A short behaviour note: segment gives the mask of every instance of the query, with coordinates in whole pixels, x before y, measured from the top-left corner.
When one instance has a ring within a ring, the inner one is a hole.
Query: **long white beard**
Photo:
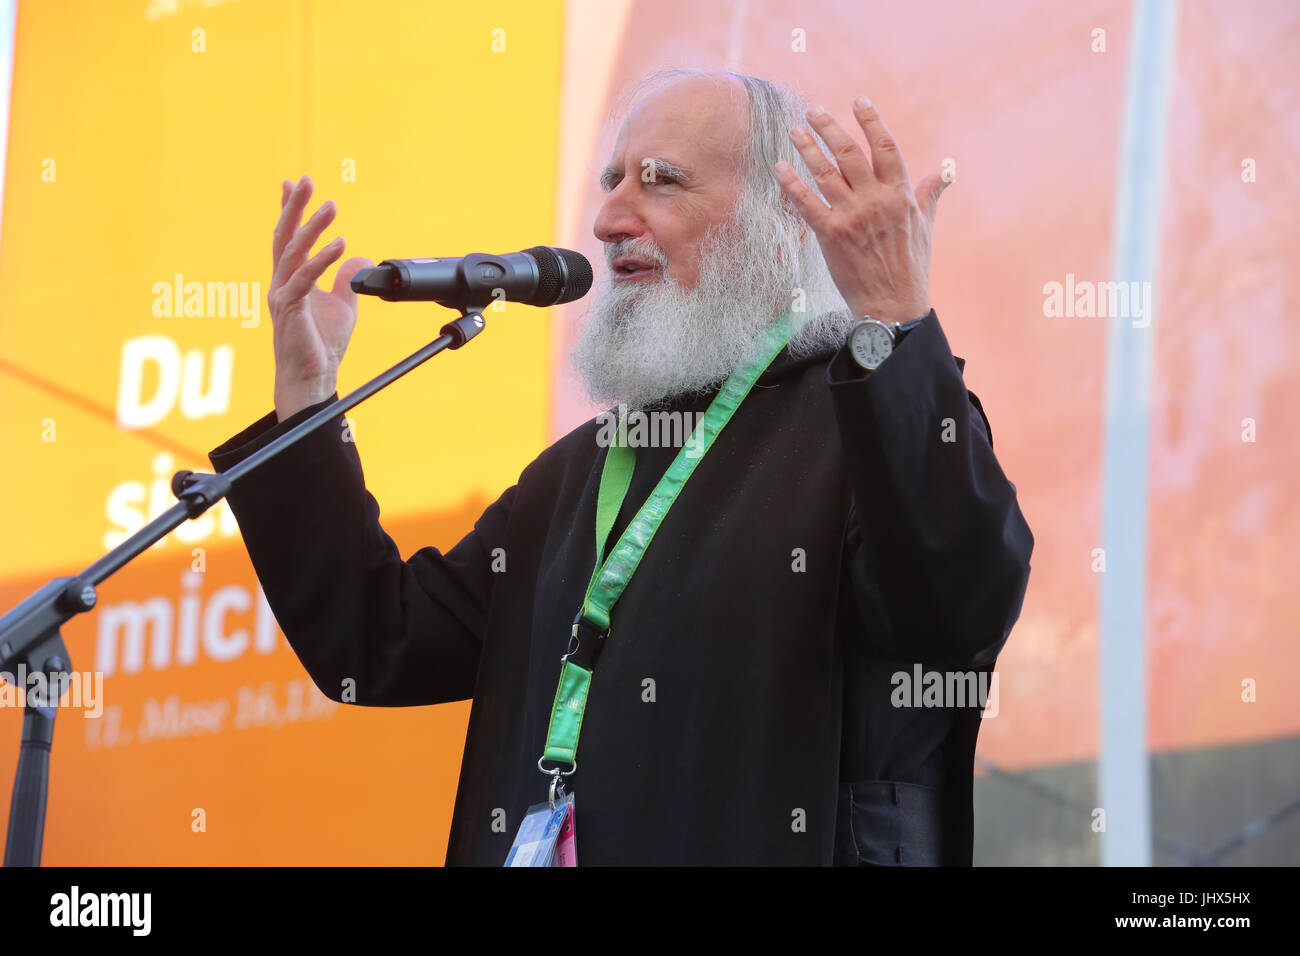
[[[737,366],[753,355],[766,328],[792,304],[799,272],[816,276],[815,289],[803,288],[802,296],[816,320],[805,325],[790,346],[795,355],[821,351],[844,340],[850,321],[832,287],[829,291],[830,314],[819,314],[828,301],[828,278],[819,250],[814,250],[810,271],[808,250],[800,249],[796,224],[763,210],[746,191],[727,223],[708,232],[700,246],[700,279],[691,291],[667,276],[665,256],[654,245],[639,238],[607,247],[607,261],[624,254],[654,260],[660,267],[653,278],[616,284],[607,276],[569,357],[595,405],[626,404],[629,409],[642,409],[673,398],[708,392],[721,385]]]

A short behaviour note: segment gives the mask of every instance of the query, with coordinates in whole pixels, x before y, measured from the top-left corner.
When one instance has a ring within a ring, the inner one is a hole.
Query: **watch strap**
[[[894,331],[894,338],[895,344],[901,341],[903,337],[923,322],[929,317],[929,313],[926,316],[903,323],[898,324]]]

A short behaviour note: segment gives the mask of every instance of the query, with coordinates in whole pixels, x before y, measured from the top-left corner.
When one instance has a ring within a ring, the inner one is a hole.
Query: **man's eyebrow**
[[[690,182],[692,178],[691,174],[681,167],[671,162],[658,157],[646,157],[641,161],[642,177],[645,170],[650,170],[652,178],[646,181],[657,181],[661,178],[673,179],[683,183]],[[612,189],[616,182],[622,175],[620,170],[613,166],[607,166],[602,170],[599,180],[600,187],[605,191]]]

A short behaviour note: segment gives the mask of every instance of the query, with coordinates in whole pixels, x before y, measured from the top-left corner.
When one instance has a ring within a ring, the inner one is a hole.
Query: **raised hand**
[[[314,188],[311,179],[304,175],[297,184],[282,182],[281,213],[273,234],[273,274],[267,299],[272,318],[276,373],[274,399],[278,420],[283,421],[301,409],[330,397],[337,388],[337,373],[357,319],[357,296],[350,288],[350,279],[361,269],[375,265],[370,259],[355,257],[342,264],[328,293],[315,284],[324,271],[342,255],[346,241],[338,236],[309,259],[310,250],[338,212],[332,200],[325,201],[304,225],[299,223]]]
[[[904,322],[927,315],[931,308],[928,289],[932,231],[939,197],[948,184],[938,173],[928,177],[913,191],[902,153],[874,106],[863,96],[854,103],[854,114],[866,137],[870,157],[827,111],[816,108],[808,112],[809,124],[815,128],[836,160],[830,162],[806,127],[796,127],[790,135],[827,202],[823,202],[786,162],[778,162],[773,170],[784,193],[816,235],[837,287],[857,318],[867,315],[885,322]]]

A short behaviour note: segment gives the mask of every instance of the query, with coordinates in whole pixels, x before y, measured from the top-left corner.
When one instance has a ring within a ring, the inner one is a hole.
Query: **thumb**
[[[918,205],[929,221],[934,222],[937,212],[937,206],[940,196],[950,183],[939,174],[933,174],[923,180],[916,190],[916,198]]]
[[[375,263],[370,259],[363,257],[354,257],[344,262],[338,270],[331,289],[332,295],[343,296],[346,300],[355,305],[357,295],[352,290],[350,284],[353,277],[362,269],[374,267]]]

